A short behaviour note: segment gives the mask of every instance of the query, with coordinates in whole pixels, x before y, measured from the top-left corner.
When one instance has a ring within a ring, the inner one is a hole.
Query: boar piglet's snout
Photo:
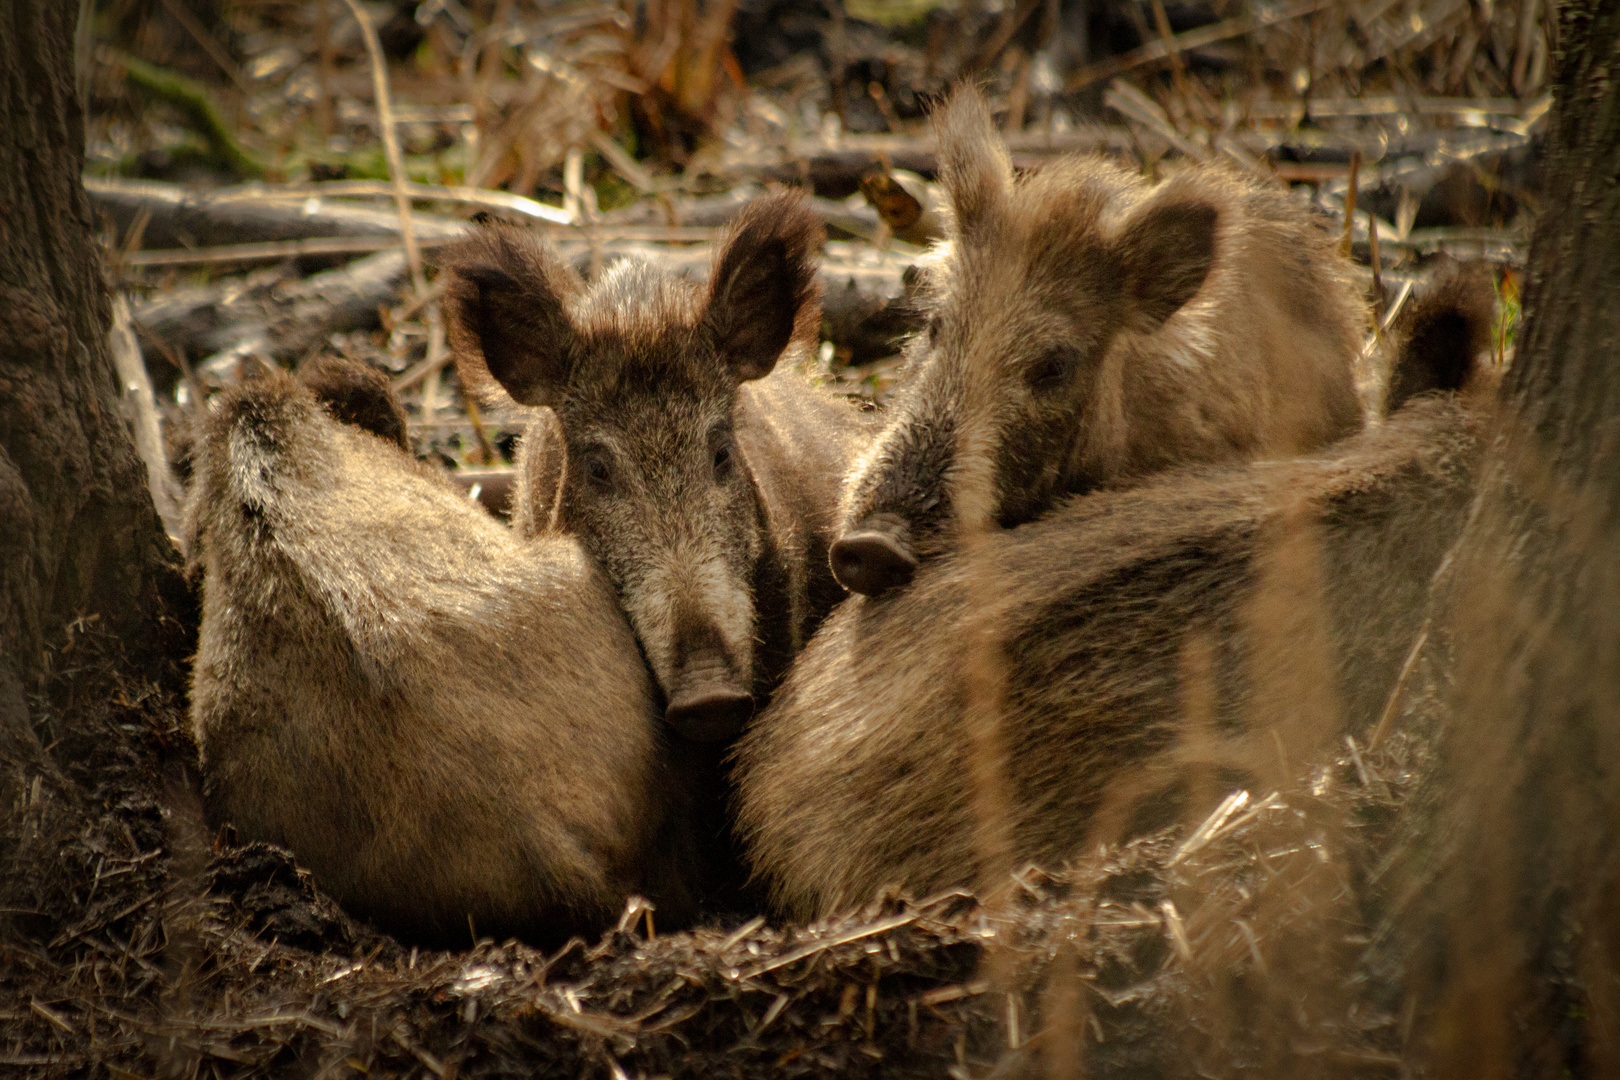
[[[739,685],[725,651],[723,638],[713,626],[698,623],[675,635],[676,649],[665,716],[666,722],[682,736],[697,742],[726,742],[739,734],[754,712],[754,697]]]
[[[909,584],[919,562],[911,544],[909,523],[897,515],[880,513],[870,516],[842,535],[830,546],[831,571],[838,582],[852,592],[872,596]]]
[[[921,560],[939,551],[945,541],[951,500],[944,481],[951,466],[958,421],[953,396],[932,385],[933,380],[925,373],[892,407],[890,426],[853,470],[845,485],[839,535],[828,550],[833,577],[847,590],[869,596],[908,586]]]

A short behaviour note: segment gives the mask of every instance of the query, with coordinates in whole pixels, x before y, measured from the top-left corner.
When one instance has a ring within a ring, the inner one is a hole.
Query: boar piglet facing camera
[[[222,393],[197,437],[187,522],[189,550],[203,574],[203,611],[191,708],[211,816],[244,838],[286,845],[336,900],[391,932],[434,944],[466,944],[469,918],[479,934],[519,934],[542,944],[601,929],[635,892],[650,893],[673,923],[692,916],[687,886],[648,878],[671,811],[652,691],[632,636],[605,581],[573,540],[559,536],[520,541],[436,473],[400,450],[398,416],[384,384],[353,378],[325,363],[307,372],[311,387],[277,372]]]
[[[516,529],[539,533],[553,529],[579,537],[616,588],[667,703],[666,719],[688,739],[721,744],[735,735],[774,686],[793,654],[842,593],[826,569],[839,486],[866,426],[856,408],[818,390],[778,357],[793,343],[811,344],[820,321],[814,262],[823,231],[802,196],[784,192],[745,207],[718,248],[708,282],[702,286],[634,261],[619,262],[589,288],[539,239],[511,228],[490,228],[446,255],[452,340],[464,382],[489,393],[495,383],[520,404],[538,407],[521,453]]]
[[[982,97],[964,86],[936,114],[941,176],[954,216],[948,235],[925,264],[927,327],[908,344],[913,376],[890,412],[889,425],[851,475],[832,561],[837,578],[852,591],[875,594],[907,582],[919,558],[951,549],[964,530],[1032,521],[1066,493],[1107,486],[1181,463],[1297,453],[1351,433],[1362,418],[1351,369],[1369,324],[1367,310],[1331,240],[1285,192],[1264,188],[1212,166],[1190,166],[1155,186],[1099,157],[1072,157],[1016,179]]]

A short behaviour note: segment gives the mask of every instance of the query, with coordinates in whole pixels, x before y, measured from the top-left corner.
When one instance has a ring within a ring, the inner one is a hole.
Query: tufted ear
[[[964,82],[932,113],[931,120],[938,144],[939,178],[951,202],[957,235],[967,240],[993,226],[1012,180],[1011,162],[1001,138],[996,131],[988,105],[975,86]]]
[[[1152,203],[1129,221],[1113,245],[1123,273],[1122,284],[1129,310],[1128,319],[1133,328],[1145,334],[1156,330],[1198,292],[1214,263],[1218,212],[1212,204],[1198,199],[1176,199]]]
[[[782,191],[750,203],[738,214],[718,249],[711,275],[704,321],[720,355],[741,382],[760,378],[769,373],[790,341],[814,337],[820,326],[820,302],[815,260],[824,238],[824,228],[801,191]]]
[[[496,383],[518,403],[537,406],[557,403],[567,383],[575,331],[566,311],[569,301],[583,288],[578,276],[537,237],[510,226],[488,226],[448,249],[440,260],[442,272],[449,276],[446,300],[450,341],[462,383],[488,395]]]
[[[297,370],[297,379],[308,387],[337,420],[377,435],[409,453],[411,448],[407,430],[406,416],[384,373],[366,363],[328,353],[322,353],[302,363]]]
[[[519,537],[526,539],[557,531],[557,518],[567,458],[567,450],[560,423],[552,409],[540,409],[533,412],[518,451],[516,486],[512,502],[511,525]]]

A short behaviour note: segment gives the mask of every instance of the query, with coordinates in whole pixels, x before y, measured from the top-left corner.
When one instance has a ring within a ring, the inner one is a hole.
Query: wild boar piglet
[[[1368,309],[1330,237],[1291,196],[1210,165],[1186,165],[1155,185],[1099,156],[1074,156],[1017,177],[983,100],[972,87],[962,87],[934,115],[942,180],[953,215],[947,237],[924,262],[926,328],[908,343],[910,380],[891,408],[887,427],[852,472],[843,500],[841,533],[832,550],[834,574],[851,591],[872,594],[907,583],[919,559],[954,548],[963,531],[1030,522],[1066,493],[1113,485],[1178,464],[1297,454],[1351,433],[1362,421],[1352,368],[1369,326]]]
[[[1053,868],[1096,844],[1177,821],[1197,821],[1236,786],[1258,793],[1293,781],[1324,750],[1380,721],[1429,609],[1433,579],[1467,518],[1483,418],[1469,407],[1491,391],[1491,370],[1480,361],[1494,313],[1490,274],[1444,274],[1405,309],[1391,417],[1322,453],[1286,461],[1244,462],[1170,470],[1131,488],[1067,499],[1040,520],[922,565],[911,588],[845,603],[827,620],[778,693],[738,745],[736,814],[753,871],[784,914],[805,919],[834,914],[896,883],[919,895],[958,885],[997,887],[992,877],[1030,862]],[[1001,765],[984,770],[986,744],[1000,747]]]
[[[812,345],[821,320],[814,262],[823,230],[802,195],[782,192],[747,206],[718,245],[708,282],[702,285],[630,259],[612,266],[589,287],[539,238],[508,226],[487,229],[445,255],[451,339],[465,384],[536,409],[522,448],[514,527],[527,534],[554,531],[577,536],[604,569],[620,598],[665,699],[667,721],[683,738],[722,745],[739,731],[827,611],[843,595],[827,568],[841,479],[873,424],[850,403],[822,391],[780,357],[792,345]]]
[[[401,451],[402,426],[386,386],[326,366],[309,372],[315,390],[276,372],[223,393],[198,434],[188,506],[189,553],[202,572],[203,608],[191,703],[210,815],[243,838],[286,845],[336,900],[394,933],[434,944],[466,943],[468,930],[548,942],[601,929],[633,892],[651,893],[671,924],[691,918],[692,884],[655,876],[675,864],[657,851],[671,814],[652,687],[613,593],[575,541],[556,536],[521,542],[437,474]]]

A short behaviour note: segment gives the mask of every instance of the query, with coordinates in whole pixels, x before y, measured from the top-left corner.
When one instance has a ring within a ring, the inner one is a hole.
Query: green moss
[[[267,170],[261,161],[242,146],[221,117],[206,88],[190,79],[127,54],[119,53],[118,58],[133,86],[152,99],[164,102],[179,112],[187,124],[203,141],[207,162],[222,168],[243,179],[263,178]]]
[[[596,193],[598,209],[604,213],[632,203],[637,199],[637,190],[615,172],[603,169],[595,179],[592,185]]]

